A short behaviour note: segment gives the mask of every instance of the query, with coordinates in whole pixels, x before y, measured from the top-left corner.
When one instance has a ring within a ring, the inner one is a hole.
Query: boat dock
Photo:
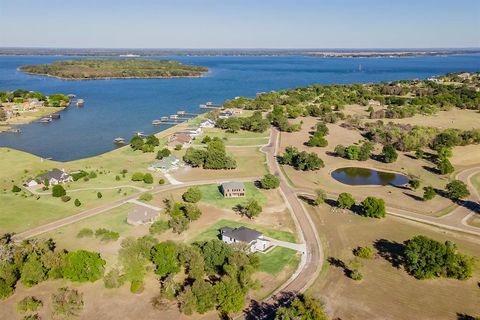
[[[121,137],[118,137],[114,139],[114,143],[118,145],[124,145],[126,144],[126,140],[125,139]]]
[[[213,104],[213,102],[207,102],[204,104],[200,104],[200,109],[217,109],[221,107],[220,105]]]

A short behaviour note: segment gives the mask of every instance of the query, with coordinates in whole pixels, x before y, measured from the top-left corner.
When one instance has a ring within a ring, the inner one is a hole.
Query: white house
[[[209,119],[205,119],[200,122],[200,127],[203,128],[214,128],[216,123],[214,120]]]
[[[170,171],[171,170],[179,169],[178,168],[181,164],[179,159],[175,156],[174,155],[170,155],[170,156],[164,158],[160,160],[158,160],[153,163],[152,164],[149,169],[155,171],[160,171],[165,173]]]
[[[270,247],[270,241],[264,238],[263,234],[255,230],[241,226],[243,227],[236,228],[224,227],[220,229],[221,236],[224,243],[231,244],[241,243],[246,244],[249,248],[250,252],[263,252]]]
[[[28,188],[38,186],[38,184],[36,180],[32,179],[29,179],[25,182],[24,186],[26,187],[30,187]]]
[[[201,135],[203,131],[202,130],[201,128],[188,128],[190,129],[186,129],[184,132],[188,134],[193,138],[193,137],[197,137]]]
[[[39,177],[38,178],[39,181],[43,182],[47,180],[50,185],[53,185],[60,184],[73,181],[73,180],[72,176],[63,170],[55,169],[54,169]]]

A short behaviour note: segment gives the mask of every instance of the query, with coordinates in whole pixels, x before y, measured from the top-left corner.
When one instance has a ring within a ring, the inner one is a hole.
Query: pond
[[[373,170],[374,169],[355,167],[346,167],[334,170],[331,175],[336,180],[342,183],[350,185],[376,185],[383,186],[387,185],[400,186],[407,184],[409,182],[409,178],[405,175],[389,172]]]

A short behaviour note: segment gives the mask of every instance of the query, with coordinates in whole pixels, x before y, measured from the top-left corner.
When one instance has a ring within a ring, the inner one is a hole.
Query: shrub
[[[75,199],[74,204],[76,207],[80,207],[81,205],[81,203],[79,199]]]
[[[385,217],[386,213],[385,203],[383,199],[381,199],[373,197],[367,197],[362,203],[362,209],[360,213],[362,215],[368,217],[381,218]]]
[[[421,149],[417,149],[415,152],[415,157],[420,160],[421,159],[423,159],[424,155],[424,151]]]
[[[166,157],[170,156],[171,153],[169,149],[168,148],[164,148],[160,150],[157,153],[156,159],[160,160]]]
[[[315,202],[317,205],[325,203],[325,201],[327,198],[326,192],[324,190],[320,189],[317,189],[315,190],[316,196]]]
[[[159,180],[159,185],[161,185],[165,184],[165,180],[162,178],[160,179]]]
[[[103,277],[104,285],[107,288],[118,288],[122,286],[124,282],[124,276],[121,275],[119,269],[115,268],[111,270]]]
[[[151,201],[153,199],[153,195],[150,193],[143,193],[139,198],[140,200],[145,201]]]
[[[358,257],[366,259],[370,259],[372,258],[374,253],[373,248],[372,248],[368,246],[364,247],[358,247],[353,250],[353,254]]]
[[[131,178],[132,181],[143,181],[144,177],[144,174],[139,172],[135,172],[135,174],[134,172]]]
[[[88,237],[92,237],[94,233],[92,229],[87,228],[83,228],[78,232],[77,237],[79,238]]]
[[[116,175],[115,178],[116,181],[120,181],[121,180],[120,176]]]
[[[337,205],[339,208],[346,209],[351,209],[355,203],[355,201],[353,197],[350,193],[340,193],[337,200]]]
[[[17,304],[17,309],[20,313],[33,312],[34,312],[44,305],[43,304],[42,301],[32,296],[28,296],[20,300]]]
[[[412,189],[415,190],[419,188],[421,183],[420,180],[416,179],[411,179],[410,181],[409,179],[409,184]]]
[[[106,263],[104,259],[102,259],[99,253],[82,250],[78,250],[76,251],[72,251],[66,254],[65,259],[65,264],[63,272],[63,277],[72,281],[83,282],[89,281],[93,282],[99,279],[103,276],[105,263]]]
[[[425,201],[433,199],[436,195],[436,192],[434,188],[430,186],[428,186],[423,188],[424,192],[423,196],[423,200],[425,200]]]
[[[346,147],[342,145],[337,145],[334,150],[335,154],[338,156],[343,158],[346,157]]]
[[[357,281],[359,281],[363,279],[363,275],[356,269],[352,270],[349,274],[349,277],[354,280]]]
[[[150,173],[146,173],[143,178],[143,182],[147,184],[152,184],[154,180],[152,175]]]
[[[118,240],[119,236],[119,233],[104,228],[100,228],[95,231],[95,236],[96,238],[100,238],[101,241],[114,241]]]
[[[52,196],[55,197],[61,197],[65,195],[66,195],[66,191],[63,187],[63,186],[57,184],[52,187]]]
[[[102,193],[101,192],[97,192],[97,198],[100,199],[103,197]]]
[[[185,193],[183,193],[182,197],[185,202],[194,203],[196,203],[200,201],[202,197],[202,194],[199,188],[197,187],[189,187]]]
[[[280,180],[275,176],[271,174],[266,174],[260,181],[260,185],[262,189],[274,189],[278,188],[280,184]]]
[[[97,176],[96,172],[92,171],[88,174],[88,178],[91,179],[97,178]]]
[[[61,197],[61,200],[64,202],[69,202],[71,199],[71,197],[67,195],[65,195]]]
[[[132,280],[130,286],[130,292],[133,293],[138,294],[142,293],[144,289],[144,285],[143,281],[137,280]]]
[[[21,191],[21,188],[16,185],[13,185],[12,190],[13,193],[17,193]]]
[[[392,163],[396,161],[398,157],[398,154],[396,150],[391,144],[388,144],[384,146],[382,152],[382,156],[383,158],[385,163]]]
[[[180,144],[176,144],[178,145],[175,145],[174,149],[177,151],[181,150],[182,149],[182,145]]]
[[[444,157],[440,159],[438,163],[438,169],[441,174],[446,174],[453,173],[455,170],[453,166],[449,160],[445,157]]]
[[[465,183],[459,180],[454,180],[452,181],[446,185],[447,194],[450,199],[459,200],[457,199],[462,199],[467,197],[471,194],[470,193]]]
[[[210,136],[208,135],[207,135],[202,139],[201,143],[204,144],[206,144],[210,142],[212,140]]]
[[[84,304],[83,298],[83,294],[74,289],[64,287],[58,289],[56,293],[52,294],[52,304],[53,314],[67,318],[72,318],[78,316],[83,308]]]
[[[149,229],[149,233],[153,235],[157,235],[161,234],[166,231],[170,228],[169,225],[168,221],[167,221],[160,220],[156,221],[151,225]]]

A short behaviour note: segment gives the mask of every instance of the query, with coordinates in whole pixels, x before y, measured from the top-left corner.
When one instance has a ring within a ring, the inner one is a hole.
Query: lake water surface
[[[390,172],[380,171],[372,169],[367,168],[355,167],[346,167],[334,170],[331,175],[336,180],[344,184],[357,186],[362,185],[371,185],[386,186],[384,185],[401,186],[406,185],[409,181],[408,177],[404,175]]]
[[[61,119],[48,124],[34,123],[22,126],[22,134],[0,133],[0,146],[6,146],[62,161],[72,160],[96,155],[116,148],[112,142],[115,137],[130,138],[135,130],[150,134],[163,130],[167,127],[152,127],[152,120],[172,114],[179,110],[199,112],[198,105],[207,101],[219,103],[237,96],[253,97],[258,92],[291,88],[313,84],[376,82],[418,78],[422,79],[435,75],[458,71],[480,71],[480,55],[393,58],[320,58],[299,56],[271,57],[248,56],[244,57],[221,56],[203,57],[159,57],[155,59],[171,58],[182,62],[207,66],[211,71],[202,78],[168,79],[95,80],[68,81],[42,76],[26,75],[16,69],[21,65],[46,63],[71,57],[45,56],[0,56],[0,90],[26,89],[40,91],[46,94],[59,93],[72,93],[86,100],[85,108],[70,107],[61,113]]]

